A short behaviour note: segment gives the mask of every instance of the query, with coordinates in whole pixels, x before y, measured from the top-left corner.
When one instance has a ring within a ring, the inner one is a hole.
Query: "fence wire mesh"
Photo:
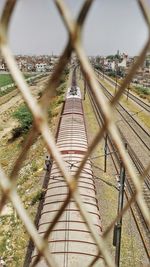
[[[10,49],[7,35],[10,23],[11,17],[17,4],[17,0],[7,0],[0,21],[0,47],[2,55],[6,62],[11,74],[19,89],[23,98],[33,115],[34,119],[34,124],[28,136],[25,144],[20,154],[15,163],[10,176],[6,175],[1,167],[0,170],[0,186],[2,190],[2,197],[0,201],[0,208],[1,210],[9,198],[23,223],[29,235],[32,239],[39,252],[39,256],[33,261],[32,266],[36,265],[43,255],[48,266],[57,266],[53,258],[48,249],[48,244],[47,240],[50,233],[72,197],[74,199],[90,231],[92,236],[96,243],[99,252],[102,255],[107,266],[114,267],[115,265],[114,261],[111,257],[106,245],[106,237],[113,227],[119,216],[123,215],[134,201],[137,201],[142,211],[144,217],[149,226],[150,223],[150,217],[148,209],[143,197],[142,186],[144,179],[150,168],[150,163],[140,180],[133,167],[131,161],[125,150],[119,134],[111,115],[114,108],[139,66],[143,63],[145,56],[149,49],[150,39],[150,34],[137,60],[128,73],[115,97],[114,97],[110,105],[106,102],[102,92],[98,89],[99,85],[81,43],[82,30],[85,20],[94,1],[92,0],[85,0],[76,21],[72,19],[70,11],[63,0],[54,0],[55,4],[65,25],[68,32],[68,41],[56,67],[51,76],[46,87],[39,105],[36,100],[32,95],[28,86],[18,67],[14,57]],[[104,125],[96,135],[89,148],[87,153],[71,181],[60,153],[56,146],[54,137],[51,130],[48,125],[45,114],[47,108],[50,100],[55,94],[59,81],[58,77],[60,76],[71,57],[72,52],[76,53],[86,80],[93,93],[98,106],[102,112],[104,120]],[[110,224],[104,233],[102,237],[97,236],[96,232],[91,220],[90,216],[86,211],[78,191],[78,179],[86,161],[102,138],[106,130],[109,132],[124,164],[126,169],[130,176],[135,186],[135,193],[124,208],[122,213],[117,216]],[[34,225],[26,211],[17,193],[15,183],[19,171],[23,162],[26,158],[28,150],[32,146],[34,139],[38,133],[40,133],[50,154],[56,162],[69,188],[69,192],[67,197],[63,204],[43,238],[40,237]],[[139,0],[138,3],[143,14],[150,33],[150,9],[145,1]],[[94,264],[98,258],[97,256],[90,266]]]

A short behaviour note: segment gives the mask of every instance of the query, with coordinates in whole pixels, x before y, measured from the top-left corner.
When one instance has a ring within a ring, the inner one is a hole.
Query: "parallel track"
[[[131,205],[130,209],[137,228],[140,236],[146,253],[148,258],[150,259],[149,247],[150,247],[150,230],[139,206],[135,201],[134,205],[134,209]],[[126,175],[126,183],[125,181],[126,187],[125,194],[127,201],[128,201],[135,192],[135,189],[132,181],[128,175],[127,173]],[[118,176],[119,176],[120,162],[120,158],[117,152],[116,153],[110,155],[114,164],[115,161],[115,168]],[[144,196],[147,203],[148,204],[150,204],[149,200],[147,198],[149,194],[149,191],[147,187],[144,182],[143,190]],[[114,151],[115,149],[115,147],[110,137],[109,138],[109,151]],[[138,173],[138,174],[142,174],[138,171],[138,161],[134,161],[134,165]],[[132,160],[132,156],[130,149],[129,144],[127,141],[128,152]],[[127,140],[123,139],[124,142],[127,142],[125,141]],[[140,219],[140,223],[139,221]]]
[[[140,236],[146,253],[148,258],[149,260],[150,258],[149,246],[147,243],[147,238],[145,237],[149,237],[149,232],[150,230],[148,225],[143,216],[142,212],[139,207],[137,203],[135,203],[135,207],[137,212],[138,212],[138,218],[134,208],[130,207],[130,209],[132,214]],[[125,138],[121,132],[121,134],[124,142],[127,142],[128,148],[128,152],[136,168],[138,173],[142,175],[143,173],[144,168],[138,158],[132,150],[129,144]],[[95,115],[100,126],[103,124],[103,119],[100,111],[96,104],[95,100],[93,97],[92,92],[88,89],[88,94],[94,111]],[[125,192],[127,200],[134,194],[134,187],[132,182],[130,178],[127,174],[126,177],[126,185],[128,190],[125,190]],[[120,159],[119,154],[116,152],[113,154],[111,153],[110,155],[114,164],[115,169],[119,176],[120,168]],[[144,194],[147,204],[149,204],[149,198],[148,200],[149,193],[150,179],[149,175],[145,180],[144,186],[143,190],[145,191]],[[111,148],[109,147],[109,151],[116,151],[113,143],[110,137],[108,137],[109,139],[109,145]],[[141,222],[140,224],[139,222],[139,217]],[[141,225],[142,223],[142,228],[141,230]]]
[[[150,150],[150,135],[138,122],[119,102],[116,108],[116,109],[119,113],[123,119],[129,126],[138,137],[140,140],[148,150],[149,152]],[[113,96],[101,82],[99,82],[99,83],[108,99],[110,99],[111,100]]]
[[[145,111],[150,112],[150,105],[146,103],[140,99],[130,92],[126,90],[125,90],[124,94],[127,95],[128,95],[128,97],[138,104],[138,105],[144,109]],[[114,81],[106,75],[104,75],[104,78],[114,86],[116,86],[116,82]],[[96,72],[103,77],[103,74],[101,72],[97,71]],[[120,86],[118,83],[117,85],[118,89]]]

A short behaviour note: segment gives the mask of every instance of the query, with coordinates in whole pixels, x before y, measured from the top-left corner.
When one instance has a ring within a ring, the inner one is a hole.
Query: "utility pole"
[[[80,72],[79,70],[80,75],[79,79],[81,79],[81,73],[82,75],[81,70],[81,65],[80,67]]]
[[[119,267],[120,265],[120,256],[121,240],[122,222],[122,216],[117,220],[117,224],[115,226],[114,230],[113,245],[116,246],[115,261],[116,266]],[[121,161],[120,170],[120,180],[119,191],[118,204],[118,208],[117,215],[121,213],[123,208],[124,194],[125,175],[125,168],[122,162]],[[127,149],[127,144],[125,144],[125,148]]]
[[[86,78],[84,76],[84,99],[85,101],[86,91]]]
[[[107,166],[107,146],[108,134],[106,133],[105,137],[105,141],[104,152],[104,156],[105,154],[104,159],[104,172],[106,172]]]
[[[128,100],[130,87],[130,84],[128,84],[127,93],[127,102]]]
[[[118,67],[117,63],[118,64],[116,59],[115,64],[116,72],[116,76],[115,89],[115,93],[116,95],[117,85],[117,73]]]
[[[117,70],[116,73],[116,78],[115,89],[115,93],[116,95],[117,85]]]
[[[104,57],[103,59],[103,80],[104,78]]]

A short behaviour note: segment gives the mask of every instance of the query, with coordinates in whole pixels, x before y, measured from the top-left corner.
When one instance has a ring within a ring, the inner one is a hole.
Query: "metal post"
[[[86,78],[84,78],[84,99],[85,101],[86,91]]]
[[[104,153],[105,157],[104,155],[104,172],[106,172],[107,166],[107,146],[108,134],[106,134],[105,139]]]
[[[115,93],[116,95],[117,85],[117,72],[118,68],[117,61],[115,62],[116,74],[116,78],[115,89]]]
[[[79,71],[80,75],[79,79],[81,79],[81,65],[80,68],[80,73]]]
[[[103,60],[103,80],[104,78],[104,58]]]
[[[117,83],[117,70],[116,73],[116,78],[115,89],[115,93],[116,95]]]
[[[127,102],[128,100],[129,94],[129,90],[130,88],[128,84],[127,93]]]
[[[120,256],[121,240],[122,221],[122,215],[118,220],[116,225],[115,226],[114,232],[115,236],[112,244],[116,246],[115,261],[117,267],[119,267],[120,263]],[[123,207],[124,195],[124,191],[125,175],[125,168],[122,162],[121,161],[120,172],[120,184],[119,189],[118,206],[118,214],[122,211]],[[125,144],[125,148],[127,148],[127,144]]]

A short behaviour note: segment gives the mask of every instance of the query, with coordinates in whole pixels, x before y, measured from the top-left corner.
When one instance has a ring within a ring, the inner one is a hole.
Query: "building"
[[[8,68],[3,58],[0,58],[0,71],[8,71]]]
[[[2,62],[0,65],[0,71],[6,71],[5,66],[4,62],[3,64]]]
[[[35,63],[36,72],[45,72],[46,70],[47,64],[45,63],[37,63],[36,65]]]
[[[123,53],[122,57],[122,61],[119,63],[118,62],[118,67],[121,67],[126,68],[127,66],[128,55],[127,55]]]

